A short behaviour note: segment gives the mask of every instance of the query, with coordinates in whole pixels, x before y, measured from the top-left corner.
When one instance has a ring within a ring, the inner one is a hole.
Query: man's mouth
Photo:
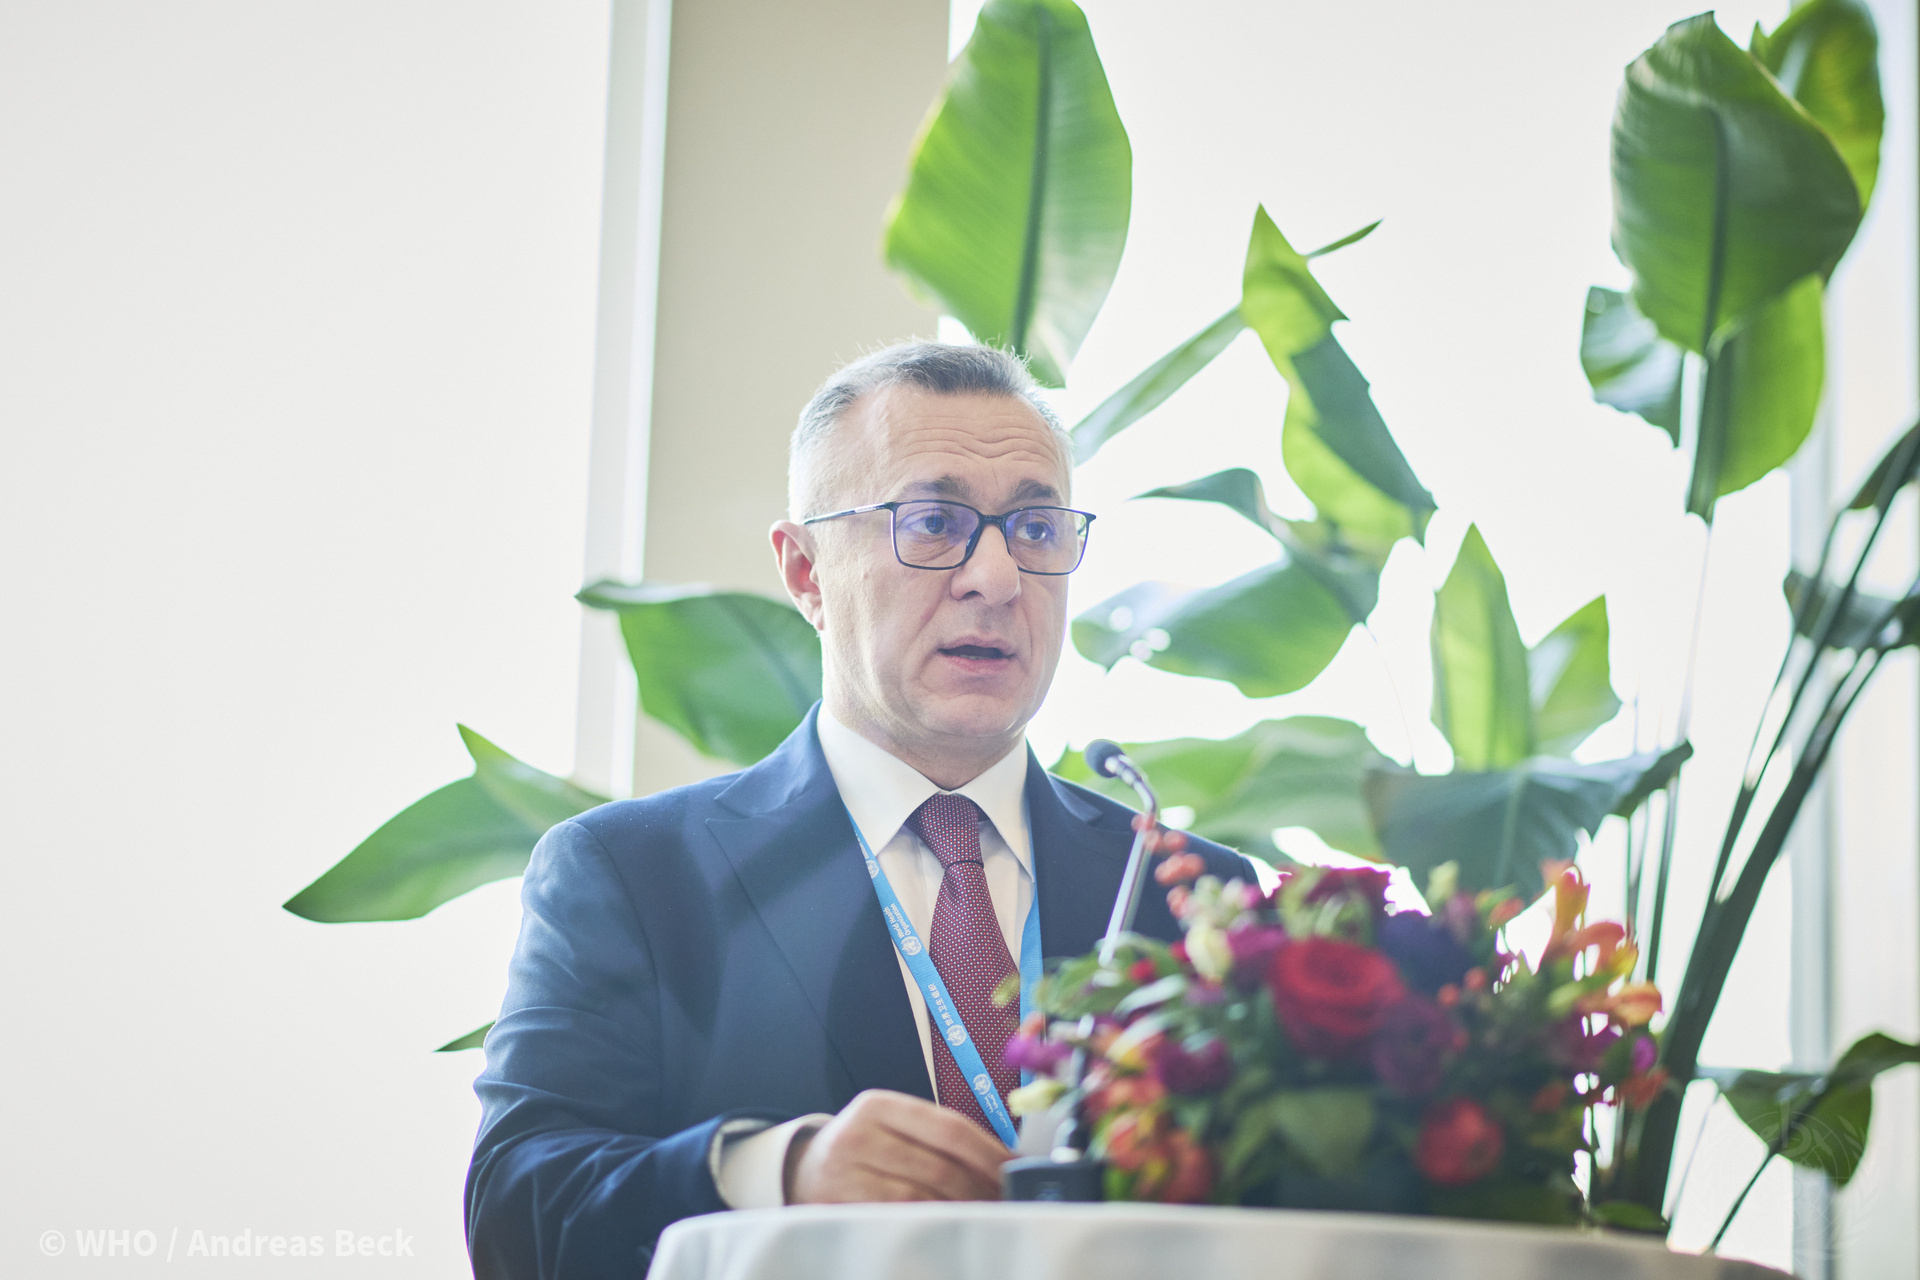
[[[940,648],[939,652],[950,657],[973,660],[989,660],[1010,659],[1013,655],[1011,651],[994,646],[968,643]]]

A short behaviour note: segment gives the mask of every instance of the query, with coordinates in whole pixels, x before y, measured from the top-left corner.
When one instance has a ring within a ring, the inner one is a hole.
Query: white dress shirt
[[[869,842],[913,927],[927,937],[944,870],[936,855],[906,825],[908,817],[941,788],[889,752],[838,722],[823,707],[817,719],[818,735],[830,772],[852,819]],[[975,801],[985,816],[980,831],[984,874],[1010,957],[1020,956],[1023,929],[1034,898],[1032,848],[1026,797],[1027,748],[1023,739],[1004,757],[954,792]],[[831,1117],[820,1113],[768,1128],[748,1120],[726,1126],[711,1152],[711,1164],[721,1199],[734,1209],[782,1205],[786,1152],[794,1137],[822,1126]],[[894,955],[910,1001],[931,1085],[934,1075],[929,1016],[924,999],[897,948]]]

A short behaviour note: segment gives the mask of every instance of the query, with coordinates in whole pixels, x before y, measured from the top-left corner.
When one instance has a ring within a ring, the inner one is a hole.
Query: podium
[[[1656,1241],[1567,1229],[1366,1214],[1132,1204],[989,1203],[809,1206],[712,1214],[675,1223],[663,1234],[646,1280],[1163,1280],[1167,1277],[1257,1280],[1782,1280],[1784,1273],[1757,1264],[1672,1252]]]

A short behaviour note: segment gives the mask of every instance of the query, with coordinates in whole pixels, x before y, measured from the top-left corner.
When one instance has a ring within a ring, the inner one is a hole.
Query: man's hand
[[[914,1096],[891,1091],[871,1090],[861,1093],[810,1138],[797,1138],[788,1149],[785,1171],[786,1200],[790,1204],[999,1199],[999,1166],[1011,1156],[1003,1145],[959,1113]]]

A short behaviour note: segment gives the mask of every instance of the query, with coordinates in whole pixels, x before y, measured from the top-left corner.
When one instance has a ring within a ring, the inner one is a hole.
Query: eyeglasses
[[[958,502],[920,500],[872,504],[806,518],[805,525],[883,510],[890,514],[894,550],[899,563],[911,568],[950,571],[968,562],[988,526],[1000,528],[1013,561],[1021,572],[1046,576],[1063,576],[1076,570],[1084,554],[1092,513],[1051,506],[1026,507],[995,516]]]

